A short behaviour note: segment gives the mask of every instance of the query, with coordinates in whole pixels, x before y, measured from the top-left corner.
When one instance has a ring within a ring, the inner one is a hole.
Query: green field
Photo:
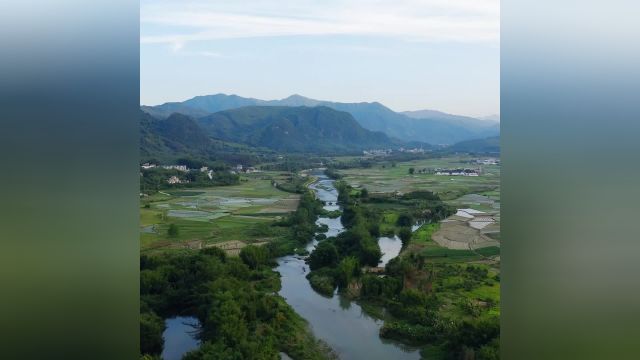
[[[195,246],[234,240],[239,240],[247,243],[267,241],[278,234],[279,229],[267,225],[297,208],[299,195],[282,191],[272,186],[272,180],[283,181],[283,175],[274,171],[243,176],[239,185],[200,188],[192,190],[184,189],[157,193],[142,199],[140,213],[140,244],[142,252],[153,249],[166,250],[181,248],[190,245]],[[170,224],[176,224],[179,234],[170,236],[168,232]]]
[[[476,168],[480,166],[467,162],[476,158],[468,156],[448,156],[450,157],[417,160],[393,164],[389,162],[381,162],[370,168],[363,168],[340,170],[339,173],[345,176],[344,179],[353,186],[364,186],[371,192],[382,192],[386,193],[399,191],[404,193],[417,190],[429,190],[439,194],[443,200],[453,200],[463,195],[473,193],[488,195],[495,201],[499,201],[500,169],[499,165],[482,165],[482,175],[477,177],[457,176],[444,176],[429,174],[419,174],[417,170],[441,168]],[[412,175],[408,174],[411,167],[417,172]]]
[[[452,262],[455,263],[460,263],[485,260],[499,255],[500,251],[499,247],[494,246],[473,250],[459,250],[449,249],[441,246],[430,238],[439,228],[439,224],[427,224],[419,228],[414,234],[408,247],[403,251],[402,256],[412,253],[420,254],[431,262],[444,263]]]
[[[441,168],[451,169],[456,168],[480,168],[474,161],[479,158],[466,155],[457,155],[446,157],[393,163],[389,161],[381,161],[369,168],[357,168],[338,171],[346,182],[355,187],[365,187],[372,193],[392,193],[396,192],[407,193],[419,190],[427,190],[436,193],[448,204],[455,208],[471,208],[490,213],[499,224],[500,218],[500,165],[482,165],[480,176],[475,177],[465,176],[444,176],[418,172]],[[499,249],[494,247],[486,250],[475,251],[445,249],[430,239],[436,228],[429,228],[430,234],[425,234],[427,227],[422,227],[414,236],[408,252],[421,253],[435,262],[461,262],[481,260],[499,255]],[[399,214],[408,209],[396,204],[374,204],[384,214],[379,228],[383,234],[390,234],[398,230],[395,223]],[[500,241],[500,233],[491,233],[489,237]],[[409,173],[410,168],[415,169],[414,174]]]

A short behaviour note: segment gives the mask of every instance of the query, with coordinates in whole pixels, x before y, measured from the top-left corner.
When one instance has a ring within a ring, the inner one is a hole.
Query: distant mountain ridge
[[[448,114],[431,110],[427,112],[422,111],[402,113],[397,113],[377,102],[343,103],[317,100],[304,97],[296,94],[280,100],[263,100],[243,97],[235,95],[217,94],[213,95],[198,96],[182,102],[173,102],[155,106],[141,106],[142,109],[155,117],[165,118],[175,112],[181,113],[197,118],[216,112],[249,106],[305,106],[309,107],[324,106],[335,110],[348,112],[363,128],[373,131],[381,131],[391,137],[407,141],[418,141],[433,144],[452,144],[466,140],[499,135],[499,124],[467,117]]]
[[[363,128],[348,112],[341,112],[324,106],[310,107],[305,106],[295,107],[273,106],[249,106],[218,112],[197,120],[206,133],[215,138],[248,144],[254,146],[261,146],[280,151],[311,152],[353,151],[374,147],[387,147],[393,145],[393,141],[387,136],[380,132],[373,132]]]
[[[489,154],[500,155],[500,137],[490,137],[483,139],[476,139],[463,141],[453,145],[447,148],[448,151],[481,154]]]
[[[259,152],[259,148],[285,152],[352,153],[370,148],[389,147],[400,144],[383,133],[364,129],[349,113],[337,111],[324,106],[310,107],[247,106],[218,112],[196,119],[184,114],[174,113],[165,119],[155,117],[141,110],[141,126],[140,145],[142,157],[169,157],[179,154],[187,156],[205,157],[214,153],[244,146]]]

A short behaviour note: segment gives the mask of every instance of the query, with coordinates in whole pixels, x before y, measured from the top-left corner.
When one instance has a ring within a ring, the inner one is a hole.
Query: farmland
[[[454,155],[440,158],[422,159],[403,162],[379,161],[367,168],[340,169],[339,173],[345,181],[356,188],[365,188],[372,194],[405,194],[415,191],[426,190],[436,193],[447,204],[453,208],[469,208],[485,212],[498,222],[490,231],[472,229],[465,224],[447,223],[433,232],[439,230],[436,236],[440,245],[432,240],[431,233],[428,237],[429,242],[417,241],[420,246],[435,253],[427,256],[435,261],[447,261],[453,259],[460,261],[484,258],[463,246],[466,242],[476,247],[491,247],[496,251],[500,237],[499,232],[500,210],[500,165],[480,165],[475,163],[476,157],[465,155]],[[408,210],[399,204],[377,204],[375,205],[384,215],[380,224],[381,233],[388,234],[397,230],[395,224],[398,214]],[[439,168],[446,169],[469,168],[481,170],[479,176],[463,176],[435,175],[433,170]],[[420,238],[420,231],[416,235]]]
[[[475,158],[465,155],[428,159],[424,159],[395,163],[382,161],[369,168],[361,168],[342,170],[338,171],[350,185],[365,187],[372,193],[407,192],[419,190],[427,190],[435,192],[444,200],[454,200],[466,194],[474,193],[488,196],[495,201],[499,201],[499,194],[500,178],[500,167],[496,165],[482,165],[482,174],[476,177],[460,176],[446,176],[422,173],[418,173],[418,170],[442,168],[477,168],[481,166],[470,162]],[[415,170],[415,174],[409,174],[410,167]]]
[[[298,207],[299,195],[280,190],[273,186],[273,181],[284,182],[286,174],[275,172],[245,174],[238,185],[160,192],[142,199],[140,213],[140,245],[142,251],[165,250],[184,248],[199,248],[227,241],[240,241],[246,243],[263,243],[278,235],[279,228],[267,226]],[[178,230],[172,233],[170,229],[171,225]]]

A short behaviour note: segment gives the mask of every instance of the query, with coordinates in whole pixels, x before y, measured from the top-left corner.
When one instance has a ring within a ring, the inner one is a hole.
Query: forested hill
[[[172,162],[178,159],[185,158],[205,160],[220,160],[230,163],[251,162],[258,157],[269,155],[270,149],[257,148],[241,144],[213,139],[203,130],[193,118],[180,114],[173,114],[165,119],[158,119],[141,110],[140,115],[140,155],[142,161],[155,161]]]
[[[247,98],[235,95],[216,94],[195,97],[183,102],[172,102],[154,106],[142,106],[143,110],[159,118],[167,118],[171,113],[178,112],[197,118],[207,114],[249,106],[282,106],[295,107],[304,106],[313,107],[324,106],[335,110],[348,112],[363,128],[373,131],[380,131],[391,137],[407,141],[418,141],[435,145],[444,144],[452,144],[466,140],[495,136],[499,134],[499,123],[490,121],[482,121],[477,119],[447,114],[435,111],[423,111],[400,113],[394,111],[380,103],[374,102],[345,103],[319,100],[308,98],[298,95],[294,95],[278,100],[263,100],[252,98]]]
[[[251,106],[231,110],[223,111],[198,119],[198,123],[210,136],[223,140],[243,143],[255,146],[260,146],[287,152],[327,152],[356,151],[369,148],[390,146],[394,143],[383,133],[366,130],[348,113],[321,106],[317,107],[293,107]]]
[[[173,115],[166,119],[162,120],[157,119],[145,112],[141,112],[140,117],[140,153],[143,158],[152,157],[163,158],[173,154],[180,155],[198,155],[206,153],[211,144],[211,139],[205,135],[196,122],[192,119],[186,116],[178,114]]]
[[[182,156],[201,158],[205,157],[210,158],[219,153],[260,153],[263,148],[284,152],[305,152],[328,153],[358,152],[363,149],[392,146],[397,144],[382,133],[369,131],[361,127],[350,114],[333,110],[326,107],[266,107],[254,106],[219,112],[198,119],[182,114],[175,113],[164,119],[155,117],[141,110],[141,155],[146,158],[174,158]]]
[[[460,152],[474,153],[479,154],[500,154],[500,137],[489,137],[491,138],[469,140],[457,143],[446,149],[451,151]]]

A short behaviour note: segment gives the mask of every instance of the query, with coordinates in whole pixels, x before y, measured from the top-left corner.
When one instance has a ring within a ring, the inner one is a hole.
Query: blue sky
[[[499,0],[412,0],[378,1],[372,0],[326,1],[304,0],[182,1],[142,0],[141,8],[141,104],[153,105],[169,101],[181,101],[197,95],[224,93],[264,99],[280,99],[295,93],[316,99],[347,102],[378,101],[397,111],[431,109],[466,115],[479,116],[499,113],[499,69],[500,63]]]

